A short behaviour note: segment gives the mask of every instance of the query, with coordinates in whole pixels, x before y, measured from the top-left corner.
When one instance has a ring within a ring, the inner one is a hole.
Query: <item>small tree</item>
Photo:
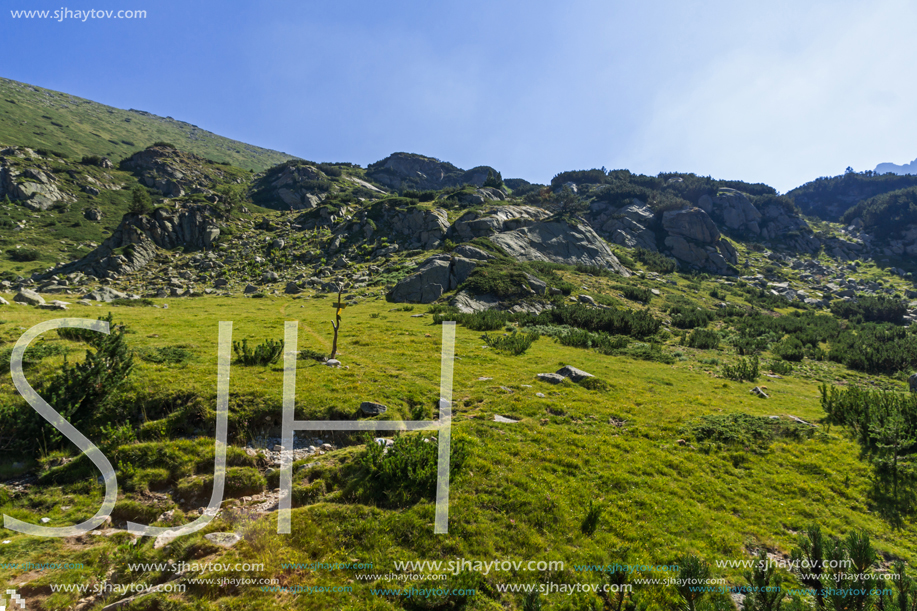
[[[746,572],[745,577],[749,585],[749,590],[744,602],[744,611],[780,611],[784,594],[782,590],[782,580],[776,572],[776,567],[769,565],[766,553],[761,549],[758,556],[758,561],[751,572]]]
[[[705,595],[705,588],[696,585],[705,583],[710,576],[710,569],[709,564],[693,554],[688,554],[678,559],[677,564],[679,568],[678,573],[679,584],[675,587],[682,600],[681,607],[687,611],[697,611],[698,604]]]
[[[128,213],[140,215],[148,214],[150,212],[152,205],[151,199],[148,192],[140,186],[137,186],[133,189],[131,202]]]
[[[503,181],[500,172],[497,172],[495,175],[493,170],[489,170],[487,179],[484,181],[483,186],[486,187],[490,187],[499,189],[503,187]]]
[[[791,551],[791,558],[799,579],[807,588],[814,590],[817,609],[824,609],[825,605],[821,577],[824,570],[824,541],[820,528],[816,523],[806,529],[805,533],[800,534],[797,541],[798,546]],[[804,563],[807,568],[802,568]]]

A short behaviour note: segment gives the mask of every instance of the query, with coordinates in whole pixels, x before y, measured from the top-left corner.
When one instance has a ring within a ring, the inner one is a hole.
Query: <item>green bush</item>
[[[842,363],[849,368],[868,373],[892,373],[911,370],[917,362],[917,334],[900,327],[887,324],[864,323],[853,330],[842,334],[831,345],[827,355],[829,360]]]
[[[626,299],[633,301],[639,302],[644,304],[649,303],[653,295],[649,289],[626,285],[613,285],[612,288],[621,291]]]
[[[315,503],[326,494],[326,486],[323,480],[319,479],[307,484],[294,484],[292,492],[292,503],[293,507],[300,507]]]
[[[485,334],[482,338],[488,346],[496,350],[517,356],[523,354],[540,336],[536,333],[519,333],[514,330],[511,334],[500,336],[493,336]]]
[[[28,347],[23,355],[22,363],[24,368],[39,363],[44,359],[49,357],[66,355],[70,352],[70,348],[62,345],[45,341],[37,341]],[[7,367],[11,364],[12,348],[0,349],[0,364]]]
[[[125,338],[125,327],[117,325],[109,335],[92,332],[98,338],[93,344],[95,352],[87,351],[85,361],[71,365],[66,362],[61,366],[58,373],[48,380],[40,394],[52,406],[73,425],[77,427],[99,414],[101,405],[125,382],[133,367],[133,354],[128,348]],[[56,430],[48,432],[49,436],[59,442],[61,438]]]
[[[469,314],[460,313],[456,310],[452,312],[435,313],[433,319],[433,324],[440,324],[444,321],[453,321],[473,331],[494,331],[504,328],[507,323],[513,320],[514,315],[508,312],[491,309]]]
[[[189,361],[194,357],[194,353],[183,346],[166,346],[155,348],[143,348],[136,351],[137,355],[144,361],[159,364],[181,364]]]
[[[298,358],[300,360],[315,360],[321,362],[326,360],[324,353],[311,349],[303,349],[299,351]]]
[[[675,327],[683,329],[692,329],[700,327],[705,327],[716,317],[712,311],[686,304],[676,304],[669,306],[668,311],[672,318],[672,323]]]
[[[699,442],[707,442],[729,447],[741,448],[758,453],[763,452],[777,438],[785,438],[799,440],[811,437],[814,431],[813,427],[781,419],[775,419],[764,416],[757,416],[741,413],[713,415],[702,416],[688,425],[683,431]]]
[[[675,272],[677,265],[675,260],[657,252],[637,247],[633,252],[635,258],[642,263],[647,270],[662,274],[669,274]]]
[[[604,354],[617,354],[628,346],[630,340],[628,337],[618,335],[614,336],[601,332],[595,333],[583,330],[566,327],[564,332],[553,335],[561,345],[592,349]]]
[[[491,294],[503,299],[526,297],[532,294],[526,272],[518,265],[508,266],[502,262],[489,262],[483,265],[476,267],[461,288],[467,290],[476,295]]]
[[[130,307],[152,307],[154,304],[153,300],[148,298],[130,299],[119,298],[111,301],[111,305]]]
[[[720,336],[715,330],[695,329],[688,335],[686,340],[683,340],[683,344],[691,348],[704,349],[715,349],[719,347]]]
[[[519,322],[525,326],[536,325],[565,325],[593,332],[602,332],[613,335],[623,335],[639,338],[650,338],[660,330],[661,322],[645,310],[639,311],[589,308],[579,304],[565,305],[544,311],[537,315],[518,315]]]
[[[737,381],[755,381],[759,374],[759,360],[757,356],[752,356],[748,358],[741,358],[733,365],[727,364],[723,366],[723,377]]]
[[[249,467],[228,467],[226,471],[226,476],[224,490],[224,496],[228,498],[235,498],[262,493],[266,484],[265,478],[256,469]],[[180,498],[189,501],[193,499],[199,500],[209,498],[213,488],[214,478],[213,473],[206,475],[194,476],[183,479],[176,486],[176,495]]]
[[[799,362],[805,357],[805,351],[803,343],[797,337],[786,337],[775,345],[773,349],[774,354],[785,361],[790,361]]]
[[[38,260],[41,255],[40,251],[30,248],[23,248],[19,249],[10,249],[6,251],[9,259],[15,262],[30,262]]]
[[[785,360],[778,360],[770,362],[769,367],[770,371],[776,374],[783,375],[787,375],[791,374],[794,369],[792,364]]]
[[[432,499],[435,495],[438,463],[438,444],[434,439],[428,442],[424,441],[424,433],[397,436],[393,445],[387,449],[371,440],[367,442],[365,451],[360,457],[360,461],[365,470],[367,482],[377,499],[387,498],[390,503],[399,505],[415,501],[422,498]],[[462,467],[468,455],[466,443],[462,438],[453,438],[450,445],[450,474],[455,475]]]
[[[906,302],[886,296],[868,296],[848,301],[837,300],[832,302],[830,307],[833,314],[846,319],[867,322],[886,322],[894,324],[903,324],[903,318],[907,313],[907,306]]]
[[[596,377],[587,377],[581,379],[578,383],[580,386],[589,390],[600,391],[606,391],[611,387],[608,383],[601,379]]]
[[[233,342],[233,349],[237,356],[237,362],[247,366],[275,364],[279,359],[283,351],[283,341],[266,340],[254,348],[249,348],[247,339],[243,339],[241,343],[236,341]]]

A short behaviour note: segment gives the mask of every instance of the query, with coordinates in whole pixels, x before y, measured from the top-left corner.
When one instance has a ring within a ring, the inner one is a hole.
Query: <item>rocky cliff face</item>
[[[216,224],[216,212],[209,206],[199,206],[190,206],[174,213],[159,208],[151,216],[139,215],[126,215],[111,236],[94,250],[81,259],[56,268],[41,277],[66,275],[78,272],[100,278],[115,278],[124,274],[139,271],[155,257],[159,248],[169,250],[182,245],[186,251],[212,248],[221,233]]]
[[[721,239],[720,233],[712,219],[701,208],[691,208],[684,210],[666,211],[662,217],[662,227],[668,234],[664,241],[665,245],[676,258],[689,266],[726,275],[734,275],[738,273],[731,267],[737,263],[737,254],[734,247],[728,241]]]
[[[617,259],[606,244],[587,223],[575,224],[566,220],[537,222],[511,231],[501,232],[490,237],[491,241],[519,261],[545,261],[572,265],[583,264],[611,270],[625,277],[631,274]]]
[[[808,223],[795,212],[775,202],[769,202],[760,209],[751,203],[745,194],[733,189],[721,189],[714,198],[704,194],[698,201],[698,207],[706,212],[727,231],[732,232],[739,237],[744,237],[754,240],[780,240],[794,250],[805,252],[816,252],[820,245],[812,235],[812,231]]]
[[[0,150],[0,198],[7,197],[13,201],[19,201],[23,206],[35,211],[49,210],[57,202],[71,202],[76,199],[71,194],[61,190],[62,186],[50,167],[42,163],[45,159],[30,149],[23,147],[8,147]]]
[[[169,146],[159,145],[138,152],[123,160],[120,165],[121,169],[134,173],[142,184],[158,191],[165,197],[176,198],[188,194],[199,193],[210,194],[214,184],[231,181],[227,172],[221,170],[218,165],[189,153],[183,152]]]
[[[485,166],[480,166],[467,171],[458,168],[450,163],[416,154],[404,153],[396,153],[367,167],[367,177],[391,189],[400,190],[406,189],[433,190],[470,184],[478,186],[482,186],[492,168]]]

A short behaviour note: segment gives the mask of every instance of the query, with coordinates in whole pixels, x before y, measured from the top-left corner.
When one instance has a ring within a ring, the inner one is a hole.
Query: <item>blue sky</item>
[[[416,152],[447,160],[463,168],[486,164],[501,170],[503,176],[546,182],[559,171],[605,166],[649,174],[676,170],[769,184],[783,191],[820,176],[873,168],[880,162],[906,163],[917,157],[917,122],[913,121],[916,83],[909,73],[917,58],[913,34],[917,5],[902,1],[758,2],[477,1],[449,2],[287,2],[108,0],[8,0],[0,17],[4,53],[0,75],[119,107],[140,109],[184,120],[220,134],[318,161],[350,161],[366,165],[396,151]],[[146,20],[13,20],[10,9],[147,10]]]

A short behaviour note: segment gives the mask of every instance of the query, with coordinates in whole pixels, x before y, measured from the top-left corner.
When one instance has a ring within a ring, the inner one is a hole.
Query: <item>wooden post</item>
[[[329,359],[334,359],[336,355],[338,336],[338,332],[341,322],[341,312],[347,305],[341,301],[342,288],[339,288],[337,303],[331,305],[336,308],[336,314],[335,319],[337,320],[331,322],[334,332],[334,336],[332,350]]]

